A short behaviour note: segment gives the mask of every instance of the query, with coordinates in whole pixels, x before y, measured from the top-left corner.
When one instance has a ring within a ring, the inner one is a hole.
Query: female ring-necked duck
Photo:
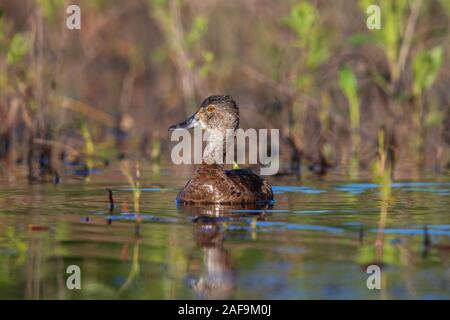
[[[242,204],[269,203],[273,202],[273,194],[271,186],[264,180],[250,170],[238,169],[225,171],[223,165],[217,163],[215,156],[218,151],[225,153],[227,148],[225,143],[231,139],[224,139],[230,135],[234,136],[234,132],[239,126],[239,111],[236,103],[230,96],[216,95],[209,97],[203,101],[198,111],[181,123],[171,126],[168,130],[185,129],[199,127],[207,132],[208,144],[203,154],[202,163],[196,170],[194,174],[177,196],[177,202],[188,204]],[[221,139],[217,139],[217,132],[221,133]]]

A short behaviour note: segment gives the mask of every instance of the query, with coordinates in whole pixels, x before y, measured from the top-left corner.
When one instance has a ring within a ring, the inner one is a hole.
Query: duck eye
[[[213,112],[215,109],[215,107],[211,105],[207,107],[207,111],[209,112]]]

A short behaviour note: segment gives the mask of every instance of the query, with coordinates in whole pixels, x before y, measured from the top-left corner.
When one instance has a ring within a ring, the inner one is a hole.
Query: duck
[[[224,145],[224,140],[228,142],[233,139],[236,131],[239,127],[239,110],[237,104],[230,95],[212,95],[204,100],[197,111],[185,120],[169,127],[169,131],[184,129],[201,128],[206,133],[208,144],[203,152],[201,164],[197,167],[193,175],[176,197],[176,203],[181,204],[232,204],[270,204],[274,202],[272,187],[261,177],[248,169],[237,169],[225,170],[224,165],[217,160],[216,154],[220,149],[225,158],[228,145]],[[221,139],[217,139],[217,132],[222,134]]]

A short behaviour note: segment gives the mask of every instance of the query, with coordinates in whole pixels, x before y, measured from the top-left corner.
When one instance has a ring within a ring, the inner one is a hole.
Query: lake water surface
[[[140,211],[142,220],[138,236],[132,192],[120,172],[111,169],[108,173],[95,174],[89,181],[64,180],[59,184],[29,184],[25,181],[1,182],[0,193],[0,299],[179,299],[235,298],[248,299],[450,299],[450,181],[435,181],[394,182],[389,199],[381,197],[379,187],[369,182],[347,182],[333,179],[296,182],[284,179],[271,179],[277,201],[271,208],[207,207],[177,207],[174,198],[189,177],[175,177],[169,172],[143,174]],[[66,286],[66,268],[75,264],[81,268],[81,290],[68,290]],[[367,265],[381,265],[381,289],[368,290],[367,285]],[[107,188],[113,189],[115,208],[110,211]]]

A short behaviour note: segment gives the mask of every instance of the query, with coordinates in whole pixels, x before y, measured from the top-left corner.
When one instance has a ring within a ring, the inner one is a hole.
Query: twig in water
[[[359,230],[359,242],[362,243],[364,242],[364,230],[362,226],[361,226]]]
[[[429,235],[427,226],[425,224],[423,228],[424,232],[424,243],[423,241],[424,246],[428,246],[427,247],[431,246],[431,239]]]
[[[428,229],[426,225],[424,225],[423,228],[424,233],[423,244],[422,258],[426,258],[428,254],[429,250],[431,246],[432,245],[430,235],[429,237]]]
[[[112,190],[108,188],[107,190],[109,194],[109,205],[110,211],[114,211],[113,210],[115,206],[115,203],[114,202]]]

